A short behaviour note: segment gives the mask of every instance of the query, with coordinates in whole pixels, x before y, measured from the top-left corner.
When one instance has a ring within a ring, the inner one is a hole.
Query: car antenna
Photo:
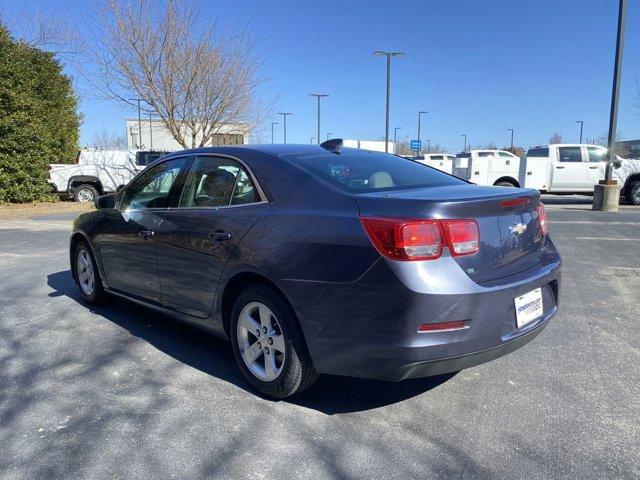
[[[339,139],[331,139],[324,142],[320,144],[321,147],[333,153],[338,154],[340,153],[343,147],[343,140],[338,138]]]

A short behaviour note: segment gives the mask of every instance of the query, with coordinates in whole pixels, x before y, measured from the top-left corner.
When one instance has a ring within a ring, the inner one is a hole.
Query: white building
[[[141,118],[139,123],[138,118],[125,118],[126,137],[128,149],[140,149],[149,150],[172,151],[182,150],[185,148],[177,142],[159,119]],[[214,134],[206,146],[234,145],[247,143],[248,137],[250,132],[249,127],[245,124],[229,124],[221,127],[218,133]],[[190,133],[188,128],[184,127],[185,138],[188,138],[187,142],[190,142]],[[203,135],[199,134],[196,138],[198,144]]]
[[[369,150],[374,151],[385,152],[385,141],[361,140],[343,139],[343,147],[353,148],[357,148]],[[395,153],[396,147],[396,143],[389,141],[389,153]]]

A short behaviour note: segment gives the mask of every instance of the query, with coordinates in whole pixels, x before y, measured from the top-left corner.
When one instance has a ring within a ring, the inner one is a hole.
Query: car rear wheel
[[[86,242],[80,242],[77,246],[75,252],[75,269],[76,281],[78,288],[80,294],[85,301],[93,304],[102,302],[107,297],[102,286],[101,278],[91,251]]]
[[[308,387],[316,380],[317,375],[307,351],[305,342],[294,313],[280,293],[265,285],[256,284],[248,287],[242,291],[236,300],[233,308],[230,335],[235,358],[247,381],[257,390],[267,396],[279,399],[287,397]]]
[[[74,189],[73,196],[76,202],[88,203],[93,202],[97,199],[98,195],[98,191],[93,185],[87,184],[82,184]]]
[[[505,187],[510,187],[512,188],[516,186],[511,183],[512,182],[505,181],[502,181],[495,183],[494,186]]]
[[[640,206],[640,182],[636,182],[631,185],[626,193],[626,198],[629,203],[633,205]]]

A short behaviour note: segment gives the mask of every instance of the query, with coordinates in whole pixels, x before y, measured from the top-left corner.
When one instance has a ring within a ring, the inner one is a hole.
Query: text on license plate
[[[542,299],[541,288],[537,288],[514,299],[515,304],[517,327],[520,328],[542,316],[543,312],[543,303]]]

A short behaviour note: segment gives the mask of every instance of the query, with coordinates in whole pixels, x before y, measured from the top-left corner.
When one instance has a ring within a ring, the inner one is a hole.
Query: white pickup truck
[[[477,184],[533,188],[545,193],[567,194],[572,193],[592,193],[595,185],[605,177],[607,149],[601,146],[582,144],[555,144],[531,147],[523,159],[504,151],[489,150],[465,152],[457,155],[454,164],[454,175]],[[640,206],[640,160],[617,157],[613,171],[613,176],[621,187],[621,193],[625,195],[629,203]]]
[[[413,157],[413,159],[418,162],[429,166],[445,172],[445,173],[452,174],[453,168],[453,164],[455,156],[451,154],[435,153],[431,153]]]
[[[48,182],[55,193],[66,194],[72,197],[79,202],[92,202],[100,195],[111,192],[115,192],[120,187],[127,184],[132,178],[166,152],[156,151],[114,150],[80,150],[74,164],[49,164],[49,175]]]

